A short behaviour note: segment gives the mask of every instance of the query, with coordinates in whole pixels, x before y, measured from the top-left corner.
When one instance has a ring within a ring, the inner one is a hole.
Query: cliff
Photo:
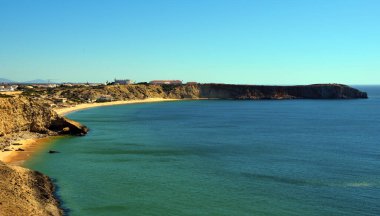
[[[0,161],[0,215],[4,216],[25,215],[46,215],[55,216],[62,215],[62,210],[58,209],[59,203],[53,196],[54,192],[54,186],[48,177],[38,172],[29,170],[21,167],[6,165]]]
[[[311,85],[289,86],[271,86],[249,85],[237,85],[215,84],[198,85],[200,90],[199,98],[210,98],[233,99],[251,99],[255,100],[260,99],[344,99],[367,98],[367,94],[351,87],[339,84],[321,84]]]
[[[51,97],[63,97],[68,99],[73,102],[80,103],[93,101],[102,96],[109,96],[115,100],[127,100],[151,98],[193,99],[205,98],[226,99],[248,99],[252,100],[263,99],[344,99],[367,98],[367,94],[351,87],[339,84],[323,84],[295,86],[271,86],[249,85],[210,84],[174,85],[160,85],[136,84],[134,85],[115,85],[91,87],[75,87],[67,88],[61,87],[41,94],[47,94]]]
[[[26,97],[13,97],[9,98],[0,98],[0,150],[9,145],[9,140],[8,138],[15,134],[23,132],[32,132],[40,134],[51,135],[71,134],[72,135],[82,135],[88,132],[86,127],[80,124],[62,117],[57,114],[46,104],[41,101]]]
[[[114,100],[128,100],[152,98],[193,99],[205,98],[224,99],[243,99],[247,100],[270,99],[344,99],[367,98],[367,94],[351,87],[339,84],[325,84],[294,86],[271,86],[249,85],[207,84],[177,85],[159,85],[137,84],[135,85],[115,85],[91,87],[90,86],[66,87],[62,87],[51,89],[44,88],[40,89],[33,89],[32,92],[24,92],[28,95],[39,95],[37,96],[0,97],[0,150],[10,145],[12,134],[16,134],[22,132],[31,132],[39,134],[52,135],[64,134],[79,135],[83,135],[87,133],[88,129],[84,126],[76,122],[60,116],[55,113],[50,107],[51,101],[47,98],[67,98],[70,103],[82,103],[90,101],[94,101],[98,98],[105,95],[110,97]]]

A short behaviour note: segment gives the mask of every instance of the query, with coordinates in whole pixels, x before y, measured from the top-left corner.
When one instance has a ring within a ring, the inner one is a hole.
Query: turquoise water
[[[268,101],[227,101],[223,100],[175,102],[101,107],[72,113],[68,116],[87,125],[91,130],[86,137],[70,137],[57,140],[25,164],[52,177],[58,186],[58,193],[69,215],[292,215],[380,215],[380,87],[362,87],[369,92],[370,100],[302,100]],[[47,154],[49,149],[60,151],[60,154]]]

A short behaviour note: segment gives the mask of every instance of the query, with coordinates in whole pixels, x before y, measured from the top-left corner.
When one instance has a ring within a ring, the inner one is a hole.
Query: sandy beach
[[[44,145],[53,139],[53,137],[46,137],[42,138],[34,138],[16,141],[17,145],[12,145],[8,148],[12,151],[8,151],[0,152],[0,160],[6,163],[14,165],[22,165],[23,162],[29,158],[37,151],[44,147]],[[18,149],[22,149],[24,151],[19,151]]]
[[[65,115],[72,112],[85,109],[96,107],[106,106],[121,105],[127,104],[146,103],[158,102],[177,101],[182,99],[174,99],[154,98],[149,98],[147,99],[137,100],[117,101],[110,102],[96,103],[88,103],[76,105],[76,106],[61,108],[53,109],[60,115]]]

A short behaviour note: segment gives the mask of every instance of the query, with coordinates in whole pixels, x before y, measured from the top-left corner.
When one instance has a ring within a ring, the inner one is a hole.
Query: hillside
[[[344,99],[367,98],[367,94],[358,90],[345,85],[337,84],[325,84],[294,86],[271,86],[249,85],[208,84],[178,85],[152,85],[137,84],[133,85],[117,85],[97,86],[95,87],[89,86],[59,87],[51,89],[44,88],[28,90],[23,94],[38,96],[44,95],[48,98],[67,98],[69,102],[80,103],[93,102],[103,96],[109,97],[113,100],[127,100],[153,98],[191,99],[202,99],[206,98],[223,99],[247,99],[251,100],[266,99]]]

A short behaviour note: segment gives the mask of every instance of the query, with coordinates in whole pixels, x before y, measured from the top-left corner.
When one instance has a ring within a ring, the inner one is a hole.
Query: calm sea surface
[[[269,215],[380,215],[380,87],[358,87],[368,92],[371,99],[343,100],[229,101],[225,100],[175,102],[101,107],[72,113],[68,116],[87,125],[91,130],[86,137],[69,137],[56,140],[44,150],[27,162],[26,166],[40,171],[54,178],[58,187],[58,193],[69,215]],[[60,154],[48,154],[47,150],[58,150]]]

